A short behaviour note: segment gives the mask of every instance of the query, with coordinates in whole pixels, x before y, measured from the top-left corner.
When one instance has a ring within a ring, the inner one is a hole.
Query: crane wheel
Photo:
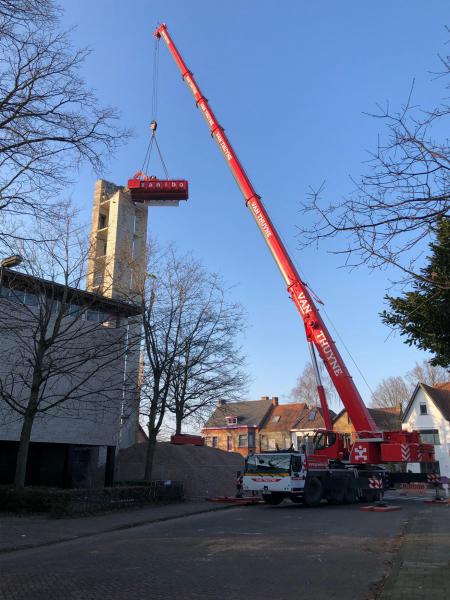
[[[303,497],[296,495],[295,496],[294,494],[290,496],[290,500],[294,503],[296,504],[300,504],[303,503]]]
[[[328,502],[333,505],[338,505],[343,504],[345,495],[345,489],[343,488],[335,488],[330,491],[328,497]]]
[[[263,499],[265,503],[265,504],[272,505],[277,505],[281,503],[283,499],[283,495],[273,494],[263,494]]]
[[[356,490],[352,488],[346,488],[344,494],[343,502],[346,504],[351,504],[356,502],[357,498]]]
[[[305,505],[309,507],[316,507],[320,505],[322,499],[323,493],[323,487],[322,483],[320,479],[316,477],[313,477],[307,481],[304,492],[304,497],[303,495]]]

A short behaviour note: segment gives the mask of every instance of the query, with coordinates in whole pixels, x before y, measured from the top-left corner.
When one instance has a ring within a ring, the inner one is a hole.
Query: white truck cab
[[[277,452],[275,453],[264,453],[252,454],[247,457],[243,479],[243,490],[261,494],[267,504],[279,504],[285,496],[296,502],[301,502],[306,478],[306,465],[305,454],[298,452]]]

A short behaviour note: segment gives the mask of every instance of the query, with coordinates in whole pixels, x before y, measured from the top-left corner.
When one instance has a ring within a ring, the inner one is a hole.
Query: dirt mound
[[[205,446],[175,445],[168,442],[158,442],[156,448],[153,466],[152,480],[174,480],[183,481],[185,485],[185,496],[190,499],[196,498],[213,497],[219,495],[234,495],[236,490],[235,483],[237,470],[243,471],[244,459],[237,453],[226,452]],[[141,480],[143,476],[147,443],[140,443],[119,451],[117,478],[121,480]]]

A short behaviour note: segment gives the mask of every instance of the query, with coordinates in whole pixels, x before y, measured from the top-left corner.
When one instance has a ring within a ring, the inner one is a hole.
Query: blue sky
[[[299,212],[300,202],[306,199],[309,187],[317,188],[325,179],[327,198],[339,199],[352,190],[350,175],[358,177],[382,130],[380,122],[363,115],[374,110],[376,103],[389,100],[393,108],[406,99],[415,77],[415,100],[427,106],[439,101],[443,94],[442,83],[429,73],[438,68],[437,54],[445,51],[448,2],[409,0],[368,2],[232,0],[227,2],[164,0],[124,2],[116,0],[81,0],[63,2],[65,26],[74,26],[74,44],[93,48],[82,74],[103,103],[114,104],[121,112],[123,125],[134,130],[134,137],[121,149],[102,177],[121,185],[141,167],[149,139],[152,94],[153,30],[163,20],[219,119],[306,281],[325,302],[325,310],[372,388],[389,375],[403,374],[428,355],[403,344],[398,334],[390,335],[378,318],[391,275],[388,271],[346,270],[326,246],[299,251],[295,227],[306,217]],[[232,288],[232,296],[242,302],[249,313],[249,328],[242,340],[252,378],[249,399],[271,394],[286,398],[309,358],[302,322],[285,290],[282,280],[233,179],[163,42],[160,46],[158,137],[171,176],[190,179],[190,200],[178,208],[150,208],[149,232],[163,244],[174,241],[181,251],[191,251],[212,271],[220,272]],[[89,222],[95,174],[85,168],[70,193]],[[370,392],[338,339],[337,343],[364,398],[369,401]],[[156,175],[163,175],[155,161]]]

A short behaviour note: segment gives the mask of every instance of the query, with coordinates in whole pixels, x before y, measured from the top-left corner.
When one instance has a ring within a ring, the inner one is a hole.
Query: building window
[[[25,295],[25,304],[29,305],[30,306],[38,306],[39,302],[39,299],[37,295],[31,292],[27,291]]]
[[[217,436],[213,436],[212,439],[212,447],[217,448],[218,446],[218,438]]]
[[[263,435],[261,437],[261,450],[267,450],[268,448],[268,441],[267,436]]]
[[[206,436],[208,437],[205,437],[205,444],[208,446],[212,446],[212,438],[210,436]]]
[[[99,313],[98,309],[88,309],[86,312],[86,318],[88,321],[97,322],[99,321]]]
[[[243,434],[244,435],[239,435],[239,446],[240,448],[247,447],[248,445],[248,440],[247,435]]]
[[[249,431],[248,434],[248,447],[250,448],[254,448],[255,446],[255,431]]]
[[[99,229],[103,229],[103,228],[107,227],[107,218],[106,214],[99,213]]]
[[[231,436],[227,436],[227,451],[232,451],[233,448],[232,443],[232,438]]]
[[[10,288],[8,291],[8,295],[7,296],[8,300],[12,301],[13,302],[22,303],[23,305],[25,298],[25,292],[20,290]]]
[[[427,430],[420,430],[420,434],[422,443],[424,443],[436,445],[440,445],[439,431],[435,429],[429,429]]]
[[[290,438],[288,437],[286,437],[285,440],[285,449],[289,449],[290,448],[292,443]]]
[[[316,410],[312,410],[309,415],[308,418],[309,421],[314,421],[316,418]]]
[[[420,406],[420,415],[427,415],[427,405],[421,403]]]
[[[238,420],[237,416],[227,416],[226,419],[227,424],[230,425],[237,424],[237,420]]]
[[[279,415],[275,415],[272,419],[273,424],[274,423],[278,423],[280,421],[280,417]]]
[[[268,449],[271,450],[276,450],[276,442],[274,438],[269,438],[268,441]]]

